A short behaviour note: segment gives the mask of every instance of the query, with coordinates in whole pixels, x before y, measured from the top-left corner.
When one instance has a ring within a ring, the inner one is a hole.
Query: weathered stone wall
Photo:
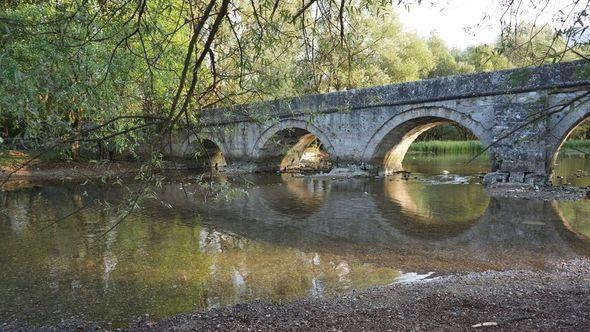
[[[574,105],[550,116],[544,116],[588,91],[590,84],[590,67],[584,62],[572,62],[548,66],[441,78],[414,82],[300,97],[257,104],[238,105],[230,109],[210,109],[202,117],[203,135],[218,145],[229,163],[253,163],[264,154],[264,146],[273,135],[286,128],[302,128],[315,135],[321,141],[336,167],[343,167],[354,164],[372,171],[395,170],[412,140],[421,132],[439,123],[456,123],[467,128],[487,146],[491,145],[488,152],[492,161],[492,173],[486,177],[486,182],[527,182],[541,184],[549,180],[553,156],[571,129],[590,114],[588,106]]]

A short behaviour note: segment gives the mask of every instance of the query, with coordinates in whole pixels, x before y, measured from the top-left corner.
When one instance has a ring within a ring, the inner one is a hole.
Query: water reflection
[[[431,185],[422,182],[397,179],[390,179],[383,181],[384,195],[377,198],[381,203],[380,208],[385,217],[393,223],[394,227],[413,237],[439,238],[457,235],[463,232],[474,224],[484,213],[489,203],[489,198],[484,192],[481,186],[475,185],[467,185],[461,186],[456,183],[466,181],[462,177],[448,176],[450,182],[441,182]]]
[[[566,228],[574,233],[580,238],[590,242],[590,202],[586,201],[578,202],[564,201],[555,203],[556,206],[564,222]]]
[[[473,156],[465,154],[437,155],[421,153],[408,153],[404,159],[403,165],[405,170],[413,173],[428,174],[439,174],[445,170],[453,174],[470,175],[476,175],[480,173],[486,173],[490,171],[490,162],[485,153],[481,156],[472,161]]]
[[[265,187],[259,193],[269,208],[280,214],[296,217],[308,216],[312,214],[322,206],[330,191],[330,182],[325,179],[312,178],[312,179],[299,176],[292,174],[280,174],[280,180],[275,177],[262,177],[261,181],[257,181],[257,185]]]
[[[196,185],[167,182],[156,195],[174,208],[167,208],[158,202],[148,201],[112,232],[103,235],[116,221],[116,213],[92,202],[99,200],[114,202],[126,197],[125,190],[115,186],[46,186],[0,193],[1,211],[0,224],[0,318],[18,317],[32,321],[45,322],[75,315],[119,325],[145,313],[158,318],[194,310],[228,305],[255,299],[286,301],[308,296],[322,296],[405,280],[415,272],[419,274],[516,268],[544,268],[555,262],[589,254],[588,202],[559,203],[491,199],[484,195],[476,177],[453,182],[436,177],[414,181],[370,179],[325,180],[268,175],[250,178],[254,185],[243,186],[248,195],[231,201],[207,201]],[[48,220],[54,220],[77,209],[82,212],[43,230]]]

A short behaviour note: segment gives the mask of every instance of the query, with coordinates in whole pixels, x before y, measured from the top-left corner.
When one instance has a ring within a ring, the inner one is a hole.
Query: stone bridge
[[[562,143],[577,125],[590,116],[590,108],[587,104],[590,84],[590,65],[581,61],[520,69],[438,78],[412,82],[306,96],[260,103],[234,106],[230,109],[208,109],[200,120],[201,140],[210,149],[218,149],[217,155],[223,155],[228,165],[272,166],[279,170],[285,155],[301,156],[304,149],[314,141],[319,140],[321,147],[330,157],[333,167],[345,168],[354,165],[370,172],[385,173],[402,170],[402,161],[410,145],[421,133],[441,124],[456,124],[468,129],[487,147],[491,165],[491,173],[486,176],[486,183],[505,182],[547,183],[550,179],[554,160]],[[187,151],[197,138],[193,137],[173,144],[173,151]],[[297,158],[291,158],[290,163],[297,163]]]

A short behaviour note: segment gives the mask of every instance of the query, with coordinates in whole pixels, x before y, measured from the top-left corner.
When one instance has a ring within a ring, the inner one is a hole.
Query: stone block
[[[514,183],[524,183],[525,177],[525,173],[523,172],[511,172],[509,178],[509,182]]]
[[[545,174],[531,173],[530,174],[526,174],[524,181],[525,183],[533,185],[538,185],[542,186],[550,184],[549,180],[549,176]]]
[[[509,176],[510,174],[506,172],[493,172],[491,173],[485,174],[483,182],[485,186],[493,185],[495,184],[508,182]]]

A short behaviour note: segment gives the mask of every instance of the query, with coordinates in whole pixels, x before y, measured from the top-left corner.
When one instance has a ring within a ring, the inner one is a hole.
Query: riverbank
[[[332,298],[318,299],[305,299],[285,304],[272,304],[260,301],[203,312],[188,313],[154,322],[147,316],[138,318],[135,323],[123,330],[134,331],[189,330],[246,331],[277,330],[326,331],[351,330],[373,330],[377,331],[398,330],[533,330],[537,331],[574,330],[590,329],[590,263],[588,259],[577,259],[555,266],[547,271],[528,271],[522,270],[499,272],[493,271],[455,275],[374,288],[367,291],[350,293]],[[5,331],[30,330],[44,331],[65,330],[105,330],[95,323],[89,323],[74,319],[65,321],[55,326],[33,327],[14,322],[0,324],[0,329]]]
[[[134,176],[140,169],[142,163],[125,161],[105,162],[65,162],[45,157],[34,160],[29,160],[34,154],[11,150],[0,153],[0,189],[13,189],[41,183],[72,183],[99,180],[103,182],[116,178],[128,178]],[[536,186],[525,184],[503,184],[486,187],[486,192],[489,196],[519,199],[534,199],[547,201],[580,200],[590,198],[590,187],[576,187],[568,185],[558,186]],[[323,173],[293,174],[298,177],[311,177],[319,179],[334,180],[348,179],[358,177],[374,177],[369,172],[352,165],[344,168],[334,168],[329,172]],[[188,168],[185,162],[165,162],[163,167],[158,172],[169,177],[175,177],[198,173],[198,170]],[[220,174],[227,176],[237,176],[256,172],[251,165],[237,165],[233,167],[225,168]],[[389,177],[409,181],[418,179],[417,175],[409,172],[400,172]],[[590,176],[587,172],[578,171],[577,177],[586,177]]]
[[[137,164],[118,162],[116,163],[97,164],[85,163],[55,163],[44,165],[34,165],[21,168],[9,167],[0,168],[0,189],[12,189],[30,186],[30,185],[52,183],[79,183],[89,181],[102,180],[107,181],[114,178],[119,177],[123,178],[132,176],[137,173],[138,168]]]
[[[127,161],[69,161],[69,162],[46,156],[34,158],[35,154],[12,150],[8,150],[0,153],[0,189],[11,189],[25,187],[29,185],[49,183],[79,183],[89,181],[100,181],[104,182],[116,178],[126,179],[135,176],[143,165],[139,162]],[[176,171],[184,172],[188,169],[185,164],[168,162],[158,171],[169,176],[177,176]]]
[[[116,162],[112,163],[95,164],[87,163],[55,163],[39,166],[29,166],[15,171],[14,168],[0,168],[0,189],[13,189],[36,184],[49,183],[76,183],[99,180],[106,181],[116,178],[126,178],[134,176],[139,171],[139,164],[127,162]],[[547,201],[570,201],[590,199],[590,188],[583,188],[568,186],[536,186],[525,184],[501,184],[487,187],[485,191],[489,196],[518,199],[533,199]],[[296,174],[295,177],[309,177],[332,180],[360,177],[373,177],[365,172],[357,170],[348,171],[340,169],[335,172],[318,174]],[[176,177],[186,173],[188,169],[162,169],[161,174],[168,176]],[[229,170],[220,174],[227,176],[236,176],[251,173],[240,170]],[[397,178],[406,181],[411,181],[417,178],[408,173],[398,174]]]

